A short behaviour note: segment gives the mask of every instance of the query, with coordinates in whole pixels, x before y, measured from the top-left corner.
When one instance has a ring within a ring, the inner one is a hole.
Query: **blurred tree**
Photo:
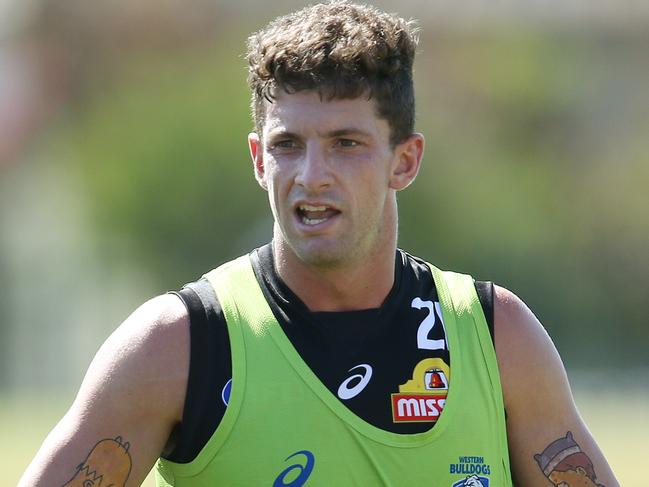
[[[245,139],[251,126],[246,108],[248,98],[243,60],[234,53],[209,46],[208,50],[194,50],[171,64],[148,53],[130,63],[117,81],[106,87],[106,91],[88,107],[78,126],[78,163],[86,178],[87,189],[92,198],[103,247],[108,252],[117,252],[122,259],[131,251],[150,273],[157,275],[164,285],[173,287],[196,277],[229,256],[237,255],[250,245],[261,243],[270,236],[270,223],[257,236],[249,230],[266,222],[263,200],[264,194],[254,181]]]

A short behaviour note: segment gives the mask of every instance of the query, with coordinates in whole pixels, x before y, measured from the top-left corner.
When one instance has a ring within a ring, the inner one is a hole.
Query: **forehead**
[[[319,134],[334,132],[338,130],[357,130],[373,136],[389,138],[389,126],[386,120],[378,116],[375,101],[364,96],[352,99],[336,99],[328,100],[320,97],[318,93],[313,91],[307,91],[290,94],[283,92],[277,94],[273,102],[265,101],[265,112],[264,135],[286,131],[295,133],[308,134],[312,133]]]

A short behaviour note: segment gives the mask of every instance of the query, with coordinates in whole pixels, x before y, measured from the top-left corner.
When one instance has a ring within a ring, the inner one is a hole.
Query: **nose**
[[[295,183],[308,191],[318,191],[329,187],[332,183],[332,175],[330,166],[324,150],[319,144],[308,144],[304,156],[300,162],[297,171],[295,179]]]

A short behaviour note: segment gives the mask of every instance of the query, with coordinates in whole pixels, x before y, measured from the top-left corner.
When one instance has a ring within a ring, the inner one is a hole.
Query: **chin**
[[[316,250],[308,250],[297,252],[297,255],[300,260],[306,264],[316,267],[337,267],[344,261],[343,257],[337,252]]]
[[[304,263],[312,266],[321,267],[337,267],[344,263],[349,258],[350,252],[337,242],[296,242],[296,245],[291,245],[294,253]]]

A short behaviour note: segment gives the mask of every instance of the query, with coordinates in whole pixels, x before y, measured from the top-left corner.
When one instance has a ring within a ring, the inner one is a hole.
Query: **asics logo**
[[[356,396],[361,392],[362,392],[371,379],[373,370],[371,366],[367,364],[360,364],[350,369],[349,373],[356,369],[363,369],[364,373],[358,373],[351,376],[341,383],[337,391],[339,399],[345,400],[350,399]],[[350,383],[358,379],[358,383],[352,387],[349,387]]]
[[[313,453],[307,450],[303,450],[295,453],[286,458],[287,461],[292,458],[299,455],[303,456],[307,459],[305,464],[298,463],[291,465],[282,471],[275,480],[272,487],[302,487],[308,479],[314,467],[315,461]],[[287,483],[284,482],[287,477],[291,478],[295,477],[295,478]],[[298,471],[297,478],[295,475],[294,469]]]

